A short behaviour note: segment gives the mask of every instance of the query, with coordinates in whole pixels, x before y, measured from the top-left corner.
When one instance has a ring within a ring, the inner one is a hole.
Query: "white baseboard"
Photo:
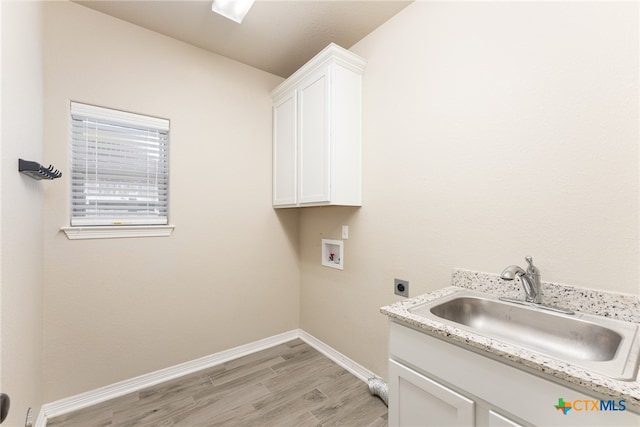
[[[375,374],[311,335],[304,331],[297,329],[197,359],[153,372],[53,402],[44,404],[41,409],[35,427],[46,427],[48,419],[65,414],[134,392],[205,369],[259,351],[299,338],[351,373],[364,382],[376,376]]]
[[[299,330],[299,338],[306,342],[317,350],[361,380],[365,382],[374,377],[379,377],[371,371],[336,350],[313,336],[302,330]]]

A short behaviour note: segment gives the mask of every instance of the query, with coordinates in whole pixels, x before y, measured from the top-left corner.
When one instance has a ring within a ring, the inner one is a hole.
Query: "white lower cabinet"
[[[491,409],[482,404],[478,404],[473,400],[442,384],[416,371],[393,360],[389,360],[390,389],[389,404],[389,426],[416,426],[465,427],[479,425],[486,425],[490,427],[522,427],[522,425]]]
[[[474,402],[469,399],[421,374],[390,359],[389,370],[389,375],[393,383],[389,390],[394,394],[390,396],[391,401],[397,403],[389,408],[389,425],[415,426],[424,425],[425,420],[429,420],[430,425],[439,426],[458,426],[462,427],[474,425]]]
[[[489,410],[488,415],[488,427],[521,427],[522,425],[513,421],[502,415],[492,410]]]
[[[485,427],[566,426],[640,426],[640,416],[618,399],[614,401],[587,390],[579,390],[515,367],[396,322],[390,321],[389,343],[389,425],[409,427],[418,426],[480,426]],[[567,412],[557,409],[559,401],[573,403],[573,408]],[[604,406],[598,405],[601,400],[605,402]]]

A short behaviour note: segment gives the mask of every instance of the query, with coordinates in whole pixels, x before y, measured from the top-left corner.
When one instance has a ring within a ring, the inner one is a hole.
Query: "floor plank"
[[[310,427],[323,426],[360,426],[387,427],[387,408],[379,398],[370,395],[367,385],[301,340],[297,339],[292,341],[224,363],[220,365],[100,404],[48,420],[47,427],[72,426],[76,427],[147,427],[280,426]]]

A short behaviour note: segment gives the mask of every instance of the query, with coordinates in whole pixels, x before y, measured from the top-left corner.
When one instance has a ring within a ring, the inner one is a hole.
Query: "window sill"
[[[170,236],[176,225],[153,225],[151,226],[88,226],[62,227],[61,229],[66,235],[69,240],[90,239],[121,238],[144,237],[165,237]]]

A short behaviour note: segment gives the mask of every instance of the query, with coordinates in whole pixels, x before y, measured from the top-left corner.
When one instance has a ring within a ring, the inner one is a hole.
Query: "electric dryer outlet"
[[[409,282],[405,280],[398,279],[394,279],[394,292],[395,294],[400,296],[407,297],[409,296]]]

